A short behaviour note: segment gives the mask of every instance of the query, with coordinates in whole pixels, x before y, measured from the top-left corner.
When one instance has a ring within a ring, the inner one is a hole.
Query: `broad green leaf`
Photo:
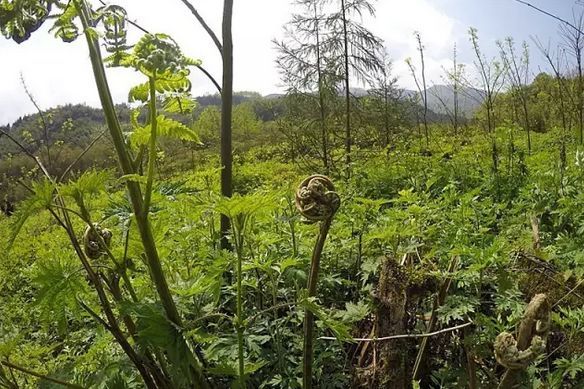
[[[362,320],[370,314],[370,308],[367,304],[363,302],[358,302],[357,304],[350,302],[346,302],[346,311],[341,311],[337,313],[337,316],[345,322],[350,323],[354,323],[358,322]]]

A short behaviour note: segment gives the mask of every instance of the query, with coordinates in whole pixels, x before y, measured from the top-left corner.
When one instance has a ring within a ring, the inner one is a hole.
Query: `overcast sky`
[[[368,18],[363,21],[370,29],[384,40],[394,64],[394,72],[403,88],[414,88],[404,60],[409,57],[417,58],[413,31],[420,31],[426,51],[426,62],[429,84],[440,83],[444,67],[450,67],[453,44],[457,44],[461,62],[472,63],[472,59],[467,31],[470,26],[477,27],[483,50],[490,56],[497,55],[495,41],[512,35],[517,43],[526,40],[531,44],[533,60],[532,71],[547,70],[529,37],[536,36],[545,42],[557,43],[558,22],[512,0],[378,0],[376,18]],[[21,45],[0,38],[0,125],[7,124],[24,115],[35,111],[21,87],[20,73],[42,109],[66,103],[85,103],[97,107],[99,104],[84,39],[66,45],[48,33],[48,23]],[[277,70],[274,65],[276,53],[271,39],[282,37],[282,28],[294,10],[289,0],[235,0],[233,29],[234,41],[234,90],[251,90],[266,94],[282,91]],[[186,55],[202,60],[205,67],[220,81],[221,75],[221,63],[217,50],[195,19],[179,0],[121,0],[112,2],[126,7],[131,18],[152,32],[163,32],[172,35],[180,45]],[[109,69],[110,83],[116,102],[126,102],[128,88],[142,80],[138,75],[127,69]],[[533,4],[572,21],[572,11],[581,12],[584,8],[576,0],[529,0]],[[219,0],[191,0],[219,35],[223,2]],[[195,70],[193,74],[193,94],[198,95],[215,92],[212,85]],[[134,42],[140,35],[135,30],[129,38]]]

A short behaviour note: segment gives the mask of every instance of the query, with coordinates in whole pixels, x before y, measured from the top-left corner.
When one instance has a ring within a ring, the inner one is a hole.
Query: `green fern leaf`
[[[135,102],[137,101],[144,102],[148,101],[149,95],[149,85],[146,81],[146,83],[140,84],[131,88],[128,97],[129,102]]]
[[[42,1],[34,0],[6,1],[0,1],[0,32],[8,39],[13,39],[16,43],[21,43],[27,40],[31,35],[35,31],[44,23],[49,16],[54,1],[46,0]]]
[[[344,341],[349,341],[353,338],[350,336],[349,327],[340,321],[335,319],[322,307],[317,304],[314,298],[306,297],[306,292],[303,297],[302,295],[299,302],[300,306],[313,313],[322,323],[326,327],[331,330],[338,339]]]
[[[38,293],[36,297],[36,302],[40,308],[43,316],[46,320],[53,323],[57,323],[61,331],[66,331],[67,315],[71,313],[75,313],[79,312],[79,307],[77,301],[77,297],[86,291],[86,283],[80,272],[77,262],[73,259],[61,257],[59,260],[46,260],[39,263],[37,274],[33,281],[38,287]]]
[[[159,135],[187,141],[200,142],[198,135],[194,131],[183,124],[173,119],[168,118],[163,115],[159,115],[157,118],[158,130]],[[151,134],[151,129],[150,124],[146,126],[136,128],[131,135],[131,143],[135,146],[145,145],[149,142]]]
[[[157,77],[155,81],[155,88],[157,93],[164,94],[174,93],[175,94],[183,94],[189,92],[191,88],[191,83],[187,76],[190,73],[186,70],[175,73],[168,72]],[[171,96],[165,101],[164,106],[166,111],[176,113],[182,113],[195,108],[196,104],[193,100],[183,96]],[[147,102],[150,97],[150,89],[149,81],[135,86],[131,88],[128,97],[129,102]],[[172,100],[179,98],[177,107],[183,110],[178,109],[172,104]]]
[[[123,183],[132,182],[136,182],[140,183],[145,184],[147,180],[147,178],[138,174],[128,174],[121,176],[118,180],[118,182]]]
[[[42,210],[50,208],[53,203],[54,193],[55,187],[53,183],[47,180],[45,180],[32,184],[33,195],[22,202],[15,216],[15,220],[11,225],[9,238],[7,247],[7,251],[11,249],[14,242],[25,223],[29,217]]]
[[[92,170],[84,173],[76,180],[63,185],[61,185],[60,191],[61,195],[71,197],[75,199],[80,199],[87,195],[92,196],[99,194],[105,189],[105,184],[109,177],[108,173],[104,171],[96,171]]]
[[[172,73],[169,71],[157,76],[155,84],[156,91],[159,93],[166,93],[170,92],[179,93],[185,93],[191,91],[191,83],[188,77],[190,72],[186,69]]]
[[[49,31],[51,32],[55,31],[55,37],[57,37],[68,43],[73,42],[79,35],[79,28],[75,25],[74,20],[77,16],[77,11],[73,4],[68,4],[60,15],[58,15],[57,19],[54,24]]]
[[[192,113],[193,110],[197,107],[197,103],[194,99],[184,96],[177,95],[175,96],[170,96],[164,101],[163,106],[163,110],[169,113],[186,114]]]
[[[160,134],[164,136],[168,136],[173,138],[187,141],[200,142],[197,134],[192,130],[185,125],[175,120],[166,117],[160,114],[157,119],[158,121],[158,127]]]

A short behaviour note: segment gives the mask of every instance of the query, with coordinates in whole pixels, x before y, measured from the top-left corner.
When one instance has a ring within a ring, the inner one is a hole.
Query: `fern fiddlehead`
[[[93,259],[98,259],[104,253],[106,249],[102,244],[104,243],[109,247],[112,238],[112,234],[110,230],[102,227],[97,223],[93,223],[93,228],[88,225],[83,235],[83,245],[84,251],[88,258]]]
[[[0,31],[7,39],[11,39],[20,44],[28,39],[32,33],[42,26],[49,16],[51,11],[51,7],[55,1],[24,0],[26,1],[4,2],[0,3]]]
[[[309,298],[316,295],[316,290],[321,257],[324,246],[333,218],[340,206],[341,202],[340,196],[336,193],[334,185],[328,177],[321,175],[313,175],[302,181],[296,192],[295,200],[296,206],[300,214],[309,222],[321,222],[319,233],[312,255],[307,288]],[[313,335],[314,331],[314,314],[306,309],[304,321],[304,341],[303,364],[303,389],[312,388]]]
[[[518,373],[524,369],[540,355],[545,351],[545,342],[550,327],[551,317],[550,315],[551,307],[546,294],[537,294],[532,299],[525,310],[518,330],[517,341],[511,333],[503,332],[497,336],[494,345],[494,351],[495,357],[498,363],[507,368],[498,387],[501,389],[513,387],[516,381]]]

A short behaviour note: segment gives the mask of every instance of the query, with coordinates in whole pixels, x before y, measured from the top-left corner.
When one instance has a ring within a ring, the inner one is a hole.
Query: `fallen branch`
[[[420,334],[406,334],[390,336],[386,337],[374,338],[353,338],[344,341],[348,342],[375,342],[391,340],[395,339],[412,338],[426,338],[437,335],[453,331],[467,327],[473,324],[473,322],[468,322],[453,327],[447,328],[441,330],[428,333]],[[337,340],[337,337],[319,337],[318,340]]]
[[[0,365],[6,366],[7,367],[35,377],[39,378],[43,380],[48,381],[70,388],[83,389],[83,387],[79,385],[63,381],[55,378],[49,377],[45,375],[14,364],[10,362],[3,360],[5,361],[0,361]]]

